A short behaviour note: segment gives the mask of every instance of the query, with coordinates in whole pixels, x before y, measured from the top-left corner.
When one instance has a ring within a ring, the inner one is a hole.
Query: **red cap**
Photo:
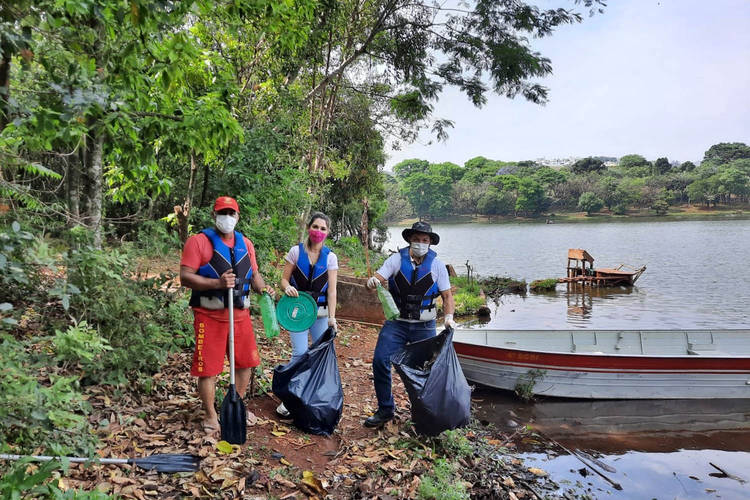
[[[226,196],[221,196],[216,199],[213,209],[215,212],[218,211],[231,208],[232,209],[239,213],[239,209],[236,199]]]

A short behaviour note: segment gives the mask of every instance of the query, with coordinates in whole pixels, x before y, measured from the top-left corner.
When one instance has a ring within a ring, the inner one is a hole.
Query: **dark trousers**
[[[379,410],[386,413],[394,413],[394,405],[392,393],[391,364],[391,356],[407,344],[436,336],[436,327],[435,320],[413,323],[395,320],[387,320],[380,331],[374,353],[372,364],[375,388]]]

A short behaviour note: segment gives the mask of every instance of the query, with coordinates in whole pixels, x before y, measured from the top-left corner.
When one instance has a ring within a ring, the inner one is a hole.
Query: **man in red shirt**
[[[193,309],[196,343],[191,371],[191,375],[198,377],[198,392],[204,410],[203,429],[210,435],[220,429],[215,404],[215,388],[217,376],[223,371],[225,355],[228,351],[227,346],[229,325],[227,304],[228,290],[233,288],[234,306],[236,386],[238,392],[243,398],[247,388],[252,368],[258,366],[260,362],[249,312],[249,291],[260,293],[265,291],[274,296],[274,292],[271,286],[266,285],[258,269],[254,247],[250,240],[234,229],[239,217],[238,203],[233,198],[222,196],[215,201],[213,214],[216,228],[208,228],[189,238],[184,247],[180,264],[180,277],[182,285],[193,289],[190,305]]]

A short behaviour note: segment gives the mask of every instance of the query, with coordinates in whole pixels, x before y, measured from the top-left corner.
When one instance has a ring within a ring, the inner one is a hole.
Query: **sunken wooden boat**
[[[594,259],[586,250],[580,249],[569,249],[568,256],[567,274],[565,278],[559,278],[557,282],[568,283],[573,283],[597,286],[633,286],[646,269],[645,265],[639,268],[635,268],[622,264],[614,268],[593,268]]]
[[[750,330],[485,330],[457,328],[454,334],[454,346],[465,375],[468,380],[492,387],[514,391],[520,394],[575,398],[606,399],[683,399],[750,398]]]

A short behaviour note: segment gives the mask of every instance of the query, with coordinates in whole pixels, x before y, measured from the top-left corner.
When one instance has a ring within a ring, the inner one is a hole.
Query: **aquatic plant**
[[[550,291],[555,289],[558,282],[557,278],[547,278],[549,279],[536,280],[531,282],[529,286],[530,291]]]

